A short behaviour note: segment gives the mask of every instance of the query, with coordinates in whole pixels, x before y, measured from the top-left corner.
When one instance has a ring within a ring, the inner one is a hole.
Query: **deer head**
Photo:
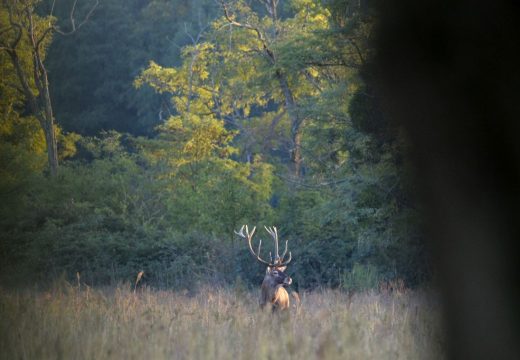
[[[289,297],[287,292],[284,287],[291,285],[292,280],[284,271],[292,259],[291,251],[289,252],[287,260],[284,259],[287,254],[287,249],[288,241],[286,241],[284,251],[281,257],[279,256],[278,235],[276,227],[265,227],[266,231],[273,237],[275,245],[275,254],[274,261],[270,252],[270,261],[263,260],[260,255],[262,240],[259,241],[258,249],[256,253],[253,249],[252,241],[256,228],[255,226],[249,233],[248,225],[243,225],[239,232],[234,233],[247,240],[250,252],[259,262],[267,266],[265,276],[261,288],[261,296],[260,303],[261,307],[270,306],[274,310],[279,309],[284,310],[289,308]]]

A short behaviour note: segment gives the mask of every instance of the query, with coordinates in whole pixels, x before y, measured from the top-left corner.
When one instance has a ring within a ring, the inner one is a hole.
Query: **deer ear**
[[[266,274],[271,274],[271,267],[268,266],[266,269]]]
[[[281,266],[283,267],[277,267],[278,272],[279,271],[284,272],[286,268],[286,266]]]

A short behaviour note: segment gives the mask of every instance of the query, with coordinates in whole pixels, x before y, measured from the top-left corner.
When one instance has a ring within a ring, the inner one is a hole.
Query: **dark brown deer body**
[[[287,241],[286,241],[284,253],[280,258],[278,248],[278,235],[276,227],[266,228],[267,232],[272,236],[275,242],[275,259],[268,262],[264,260],[260,257],[261,239],[259,243],[258,250],[255,254],[252,245],[252,240],[256,227],[250,233],[247,226],[242,226],[239,232],[234,232],[238,235],[248,240],[249,250],[257,260],[267,266],[266,273],[261,288],[260,306],[263,308],[270,307],[273,311],[278,310],[284,310],[289,309],[290,302],[288,293],[285,287],[291,285],[292,280],[288,275],[284,273],[286,266],[292,259],[290,251],[287,261],[284,259],[287,253]]]

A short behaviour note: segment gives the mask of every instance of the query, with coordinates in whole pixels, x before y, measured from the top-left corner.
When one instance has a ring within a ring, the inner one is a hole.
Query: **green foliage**
[[[156,0],[143,2],[139,0],[102,0],[94,13],[79,31],[71,37],[57,37],[50,48],[48,65],[56,115],[65,130],[78,132],[84,135],[95,135],[104,130],[112,129],[137,135],[148,135],[153,133],[153,128],[162,121],[161,115],[169,113],[166,98],[154,96],[153,92],[145,90],[137,92],[131,85],[135,77],[152,59],[158,62],[169,65],[178,64],[180,59],[180,48],[190,42],[190,36],[195,36],[216,14],[216,3],[212,0]],[[69,29],[69,14],[73,0],[56,2],[55,13],[59,20],[59,25],[65,29]],[[78,2],[76,16],[79,20],[88,10],[88,1]]]
[[[326,285],[355,291],[376,287],[379,282],[402,279],[408,284],[417,285],[429,278],[428,258],[422,242],[420,211],[407,176],[406,139],[381,111],[370,71],[372,16],[344,1],[293,1],[275,17],[244,1],[229,1],[229,18],[219,17],[208,26],[181,26],[180,19],[194,17],[194,1],[130,1],[128,12],[121,9],[127,2],[109,0],[99,8],[77,43],[62,38],[50,52],[50,68],[64,69],[53,73],[59,113],[65,128],[81,130],[83,134],[100,132],[96,137],[81,137],[73,133],[60,134],[62,158],[68,157],[57,180],[42,174],[43,139],[30,118],[20,121],[23,104],[2,80],[0,90],[9,95],[3,107],[16,110],[3,119],[1,130],[2,197],[9,200],[0,205],[1,282],[35,279],[48,280],[64,272],[70,277],[79,271],[87,283],[96,285],[133,279],[138,270],[145,270],[144,282],[157,286],[188,287],[207,281],[229,284],[237,279],[251,285],[260,283],[264,270],[232,233],[242,225],[277,225],[282,239],[287,239],[294,259],[288,269],[297,287],[310,288]],[[302,175],[293,177],[291,158],[294,153],[296,131],[301,135]],[[177,41],[183,34],[192,42],[177,49],[164,39],[173,26]],[[135,137],[113,131],[101,132],[100,128],[120,128],[151,136]],[[208,7],[202,10],[201,20],[217,12],[203,0]],[[245,26],[230,26],[230,20],[238,22]],[[271,247],[264,242],[264,257]]]
[[[44,110],[43,103],[45,99],[38,89],[43,90],[42,86],[38,87],[36,80],[43,74],[37,70],[35,52],[43,62],[52,39],[52,27],[56,20],[51,16],[39,16],[35,9],[42,3],[38,0],[28,0],[13,2],[3,2],[0,7],[0,81],[0,200],[4,205],[0,210],[0,216],[20,210],[20,206],[17,196],[29,183],[32,179],[44,170],[47,150],[43,122],[40,111]],[[80,137],[76,134],[63,132],[57,126],[54,130],[58,136],[59,156],[62,160],[75,154],[75,143]],[[28,93],[33,95],[36,105],[30,106]],[[28,91],[24,92],[24,83],[26,83]]]
[[[0,7],[0,29],[2,27],[0,47],[0,114],[0,167],[2,183],[0,188],[9,193],[8,187],[13,186],[19,181],[23,181],[23,173],[29,173],[41,171],[44,165],[45,143],[44,135],[36,118],[32,116],[27,116],[26,102],[15,68],[8,52],[4,50],[16,37],[16,32],[10,27],[8,6],[4,3]],[[21,69],[25,74],[33,74],[31,46],[29,42],[29,37],[22,31],[17,48],[20,61]],[[34,16],[36,35],[40,35],[48,21],[52,21],[52,18],[45,19]],[[50,38],[45,38],[42,43],[42,55],[45,56],[45,49],[49,46]],[[34,78],[28,75],[28,81],[32,91],[37,92],[34,82]],[[16,18],[17,11],[13,11],[13,21],[21,23],[24,19]],[[17,10],[22,9],[22,4],[12,5]]]
[[[143,147],[154,141],[129,138],[125,139],[134,150],[130,153],[123,147],[123,139],[119,133],[110,132],[99,138],[85,138],[80,141],[80,152],[92,159],[89,163],[77,161],[65,163],[57,180],[38,175],[19,191],[18,199],[22,208],[18,213],[4,212],[5,216],[0,223],[2,238],[0,253],[5,260],[2,281],[13,282],[29,279],[45,281],[64,272],[70,276],[79,271],[90,284],[108,283],[131,278],[137,269],[145,269],[146,280],[157,285],[170,286],[188,286],[193,280],[205,278],[213,272],[223,270],[215,260],[232,246],[231,231],[248,218],[268,218],[271,211],[268,205],[272,178],[267,164],[240,164],[224,158],[212,157],[175,161],[168,157],[153,157],[147,148],[137,152],[135,147]],[[163,140],[158,147],[174,144]]]
[[[353,291],[361,291],[369,289],[377,288],[380,282],[380,278],[374,266],[370,265],[362,265],[355,263],[350,271],[346,272],[342,281],[341,287],[346,290]]]

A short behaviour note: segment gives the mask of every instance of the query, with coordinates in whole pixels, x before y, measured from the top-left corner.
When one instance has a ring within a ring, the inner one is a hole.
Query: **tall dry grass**
[[[291,359],[435,359],[443,357],[442,335],[438,316],[439,308],[433,295],[425,291],[369,292],[350,295],[336,291],[326,290],[303,294],[301,309],[291,309],[289,316],[280,316],[262,312],[258,309],[257,294],[237,289],[203,288],[193,294],[145,289],[139,289],[135,294],[132,285],[102,290],[64,285],[47,292],[0,292],[0,358],[5,359],[262,359],[286,358]]]

